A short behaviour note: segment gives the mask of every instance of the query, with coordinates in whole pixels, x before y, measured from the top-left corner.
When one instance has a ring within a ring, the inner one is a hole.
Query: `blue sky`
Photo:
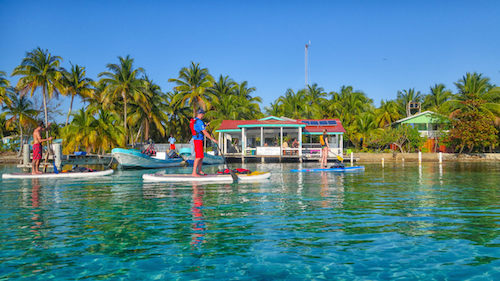
[[[96,79],[98,73],[104,71],[106,63],[117,63],[117,56],[131,55],[135,60],[135,65],[145,68],[149,76],[166,91],[172,88],[169,78],[176,77],[181,67],[188,66],[191,61],[198,62],[215,76],[228,75],[238,82],[246,80],[257,89],[256,95],[263,97],[263,107],[268,105],[289,88],[296,90],[304,87],[304,46],[310,39],[309,66],[309,82],[317,83],[327,91],[338,91],[342,85],[351,85],[356,89],[364,91],[378,106],[381,99],[395,99],[398,90],[413,88],[427,94],[431,85],[441,83],[455,91],[453,84],[467,72],[481,72],[497,85],[500,80],[500,1],[206,1],[12,1],[0,0],[0,23],[3,35],[0,47],[0,69],[10,74],[15,66],[20,63],[26,52],[39,46],[64,59],[63,66],[69,69],[69,62],[85,66],[90,77]]]

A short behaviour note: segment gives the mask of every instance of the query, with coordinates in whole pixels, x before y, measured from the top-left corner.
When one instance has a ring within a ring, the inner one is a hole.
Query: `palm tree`
[[[340,94],[334,91],[333,91],[328,94],[332,97],[328,100],[325,102],[323,107],[324,113],[322,117],[325,118],[331,118],[335,117],[339,118],[342,114],[343,110],[344,110],[342,104],[342,99]]]
[[[73,102],[75,96],[79,96],[83,98],[87,98],[91,97],[93,89],[93,81],[89,78],[85,77],[86,75],[85,67],[81,67],[78,65],[71,65],[71,72],[63,70],[62,80],[64,88],[64,94],[71,94],[71,99],[70,106],[68,112],[66,121],[65,126],[68,126],[69,118],[71,114]]]
[[[398,104],[394,101],[386,101],[382,100],[380,108],[376,109],[375,112],[375,121],[377,125],[379,128],[383,128],[393,123],[401,118],[401,116],[398,110]]]
[[[2,71],[0,71],[0,105],[5,103],[8,104],[9,102],[8,96],[7,93],[9,86],[10,88],[10,84],[9,80],[6,79],[6,73]]]
[[[342,113],[340,117],[342,121],[349,124],[353,123],[355,116],[359,115],[364,112],[372,110],[372,100],[367,97],[363,92],[359,91],[354,91],[353,86],[342,86],[340,93],[341,107]]]
[[[256,91],[256,88],[254,87],[248,87],[248,82],[246,81],[244,81],[236,85],[236,87],[234,93],[235,95],[244,97],[249,100],[253,98],[252,97],[251,94]],[[258,101],[261,102],[261,98],[259,97],[255,97],[258,98]]]
[[[9,131],[6,126],[6,117],[7,113],[6,112],[2,112],[1,114],[0,112],[0,137],[3,138],[8,131]],[[0,146],[1,148],[1,143]]]
[[[125,135],[123,127],[119,126],[120,120],[119,116],[112,112],[107,111],[102,109],[98,111],[98,117],[96,121],[95,131],[97,132],[98,138],[96,142],[95,148],[98,152],[103,153],[109,151],[115,147],[121,147],[125,146]]]
[[[214,110],[207,112],[206,117],[210,122],[210,129],[214,129],[219,127],[223,120],[227,119],[234,120],[248,120],[261,118],[262,114],[260,110],[259,102],[253,99],[248,99],[243,96],[231,95],[227,95],[229,96],[224,96],[217,100],[213,105],[218,110]]]
[[[360,144],[364,147],[366,147],[370,137],[373,130],[377,129],[377,124],[375,119],[375,115],[371,112],[364,112],[355,118],[354,126],[355,130],[353,130],[354,134],[352,134],[351,141],[352,139],[356,146]]]
[[[410,109],[409,110],[408,104],[411,102],[421,102],[422,98],[420,91],[416,91],[416,93],[414,88],[410,88],[410,89],[397,92],[397,100],[400,107],[400,112],[403,116],[404,113],[408,118],[411,114]]]
[[[15,94],[10,94],[8,99],[12,102],[9,105],[2,108],[8,116],[12,116],[6,120],[5,127],[11,129],[17,127],[20,133],[20,147],[19,154],[21,156],[24,142],[23,128],[36,124],[34,117],[38,112],[32,107],[32,102],[28,100],[27,96],[19,96]]]
[[[65,140],[65,146],[63,149],[63,153],[70,153],[83,147],[88,152],[96,152],[101,153],[109,150],[114,147],[125,146],[125,136],[123,127],[119,126],[120,119],[118,117],[115,113],[100,109],[97,111],[97,120],[90,110],[79,109],[76,113],[73,114],[73,119],[69,125],[63,128],[62,132],[62,136]]]
[[[40,87],[42,88],[43,105],[45,120],[45,124],[48,124],[47,102],[54,94],[58,95],[58,89],[61,89],[60,79],[62,75],[59,66],[62,58],[58,56],[52,56],[47,49],[44,50],[39,47],[27,53],[25,58],[22,60],[21,64],[14,69],[12,75],[20,75],[21,77],[17,84],[17,88],[21,90],[21,94],[23,95],[30,90],[32,96],[35,90]],[[48,138],[48,131],[46,131],[46,135]]]
[[[313,83],[312,85],[307,85],[307,89],[308,96],[311,102],[316,103],[321,103],[321,101],[323,101],[327,94],[326,93],[323,88],[318,86],[317,83]]]
[[[269,107],[265,107],[265,111],[267,115],[278,116],[282,114],[281,112],[282,112],[280,107],[281,107],[278,101],[277,100],[273,103],[271,103]]]
[[[367,112],[372,113],[374,109],[372,103],[374,102],[366,96],[362,91],[357,91],[351,86],[347,86],[343,85],[338,93],[334,92],[330,92],[331,99],[325,103],[324,110],[327,118],[337,117],[340,119],[347,132],[346,136],[350,139],[353,144],[357,145],[356,135],[358,132],[358,128],[355,123],[361,114]]]
[[[189,127],[190,119],[192,115],[191,109],[186,104],[179,101],[175,101],[174,98],[180,94],[177,92],[167,92],[165,95],[165,100],[167,105],[165,109],[165,113],[169,115],[168,124],[168,133],[173,135],[180,139],[184,139],[187,141],[192,137],[191,132]]]
[[[237,85],[229,76],[224,76],[220,75],[218,80],[214,82],[212,87],[208,89],[210,91],[209,92],[213,94],[219,98],[233,94],[236,91]]]
[[[457,86],[459,92],[444,104],[449,107],[451,112],[450,117],[454,117],[461,111],[475,110],[475,108],[470,108],[466,105],[475,104],[480,104],[478,110],[493,117],[497,126],[500,126],[500,88],[489,83],[490,79],[481,75],[483,74],[473,73],[467,73],[463,78],[454,84]],[[481,103],[467,103],[468,100],[481,100]]]
[[[168,116],[165,112],[167,111],[166,101],[166,97],[161,91],[160,87],[152,81],[146,76],[143,80],[143,90],[147,100],[148,107],[141,106],[140,104],[134,103],[131,104],[131,114],[128,120],[130,124],[139,124],[140,128],[138,130],[137,136],[135,142],[141,132],[144,132],[143,136],[146,140],[149,139],[151,125],[153,125],[163,138],[166,134],[165,125],[168,120]]]
[[[300,90],[295,93],[292,89],[286,89],[285,95],[281,96],[276,100],[279,105],[279,110],[280,115],[284,115],[290,118],[299,119],[303,118],[304,119],[312,118],[316,112],[313,106],[308,102],[307,97],[307,92],[304,88]]]
[[[430,94],[426,95],[424,99],[424,101],[422,107],[427,110],[427,109],[440,113],[444,113],[443,110],[443,105],[452,95],[451,91],[447,90],[446,89],[444,84],[435,84],[434,86],[430,88]]]
[[[127,126],[127,106],[130,99],[143,106],[148,106],[146,102],[145,96],[141,90],[142,85],[143,87],[142,81],[138,78],[140,74],[144,74],[144,69],[140,67],[134,70],[133,63],[134,60],[128,55],[124,58],[119,55],[119,64],[107,64],[106,66],[109,71],[100,73],[97,77],[104,77],[99,81],[107,85],[104,94],[106,96],[106,101],[112,103],[123,102],[123,122],[126,144],[127,142],[128,135]]]
[[[63,149],[63,153],[71,153],[72,151],[79,150],[81,146],[85,148],[85,151],[89,152],[93,151],[98,138],[97,132],[95,129],[96,125],[96,121],[92,113],[88,110],[81,109],[72,114],[73,118],[71,122],[68,126],[64,127],[62,131],[62,136],[65,141],[65,145]]]
[[[216,99],[215,95],[208,92],[207,89],[213,86],[214,80],[207,68],[200,68],[198,63],[191,62],[190,68],[183,67],[179,72],[179,75],[177,79],[172,78],[167,81],[174,82],[177,86],[173,89],[179,93],[173,98],[173,102],[187,103],[193,109],[193,116],[195,116],[197,108],[201,108],[206,109],[210,108],[211,100]]]

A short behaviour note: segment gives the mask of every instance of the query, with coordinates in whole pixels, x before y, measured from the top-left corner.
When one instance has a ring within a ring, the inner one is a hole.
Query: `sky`
[[[39,47],[63,58],[63,67],[70,69],[70,63],[86,66],[88,77],[95,79],[108,63],[118,63],[118,56],[130,55],[134,60],[134,65],[145,69],[149,77],[165,91],[171,91],[173,86],[167,79],[177,77],[180,69],[194,62],[208,69],[213,76],[227,75],[237,82],[246,81],[258,90],[254,93],[263,99],[262,110],[290,88],[296,91],[305,86],[304,48],[306,43],[311,42],[309,49],[309,84],[316,83],[328,92],[338,91],[342,85],[350,85],[362,91],[379,106],[381,100],[396,99],[397,91],[412,88],[426,95],[433,84],[440,83],[455,91],[454,83],[468,72],[478,72],[491,79],[492,83],[500,84],[500,1],[356,1],[272,1],[211,1],[207,0],[175,1],[49,1],[0,0],[0,24],[3,36],[0,45],[0,69],[10,74],[28,52]],[[14,76],[11,81],[16,82],[18,78]],[[75,108],[82,107],[78,101]],[[62,100],[64,106],[70,102]]]

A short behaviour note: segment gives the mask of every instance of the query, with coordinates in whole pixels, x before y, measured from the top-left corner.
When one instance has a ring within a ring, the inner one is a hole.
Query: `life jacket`
[[[324,146],[326,145],[324,135],[321,135],[320,138],[320,143],[323,147]]]
[[[196,132],[194,126],[197,120],[201,120],[199,118],[195,117],[190,120],[190,127],[193,138],[194,137],[196,136],[198,139],[202,139],[203,137],[203,133],[201,132]]]

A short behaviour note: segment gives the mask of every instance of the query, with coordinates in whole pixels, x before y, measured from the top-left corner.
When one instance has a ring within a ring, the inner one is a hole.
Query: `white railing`
[[[442,136],[444,134],[442,133],[449,132],[446,130],[421,130],[423,131],[419,131],[421,137],[434,138],[438,138]]]

